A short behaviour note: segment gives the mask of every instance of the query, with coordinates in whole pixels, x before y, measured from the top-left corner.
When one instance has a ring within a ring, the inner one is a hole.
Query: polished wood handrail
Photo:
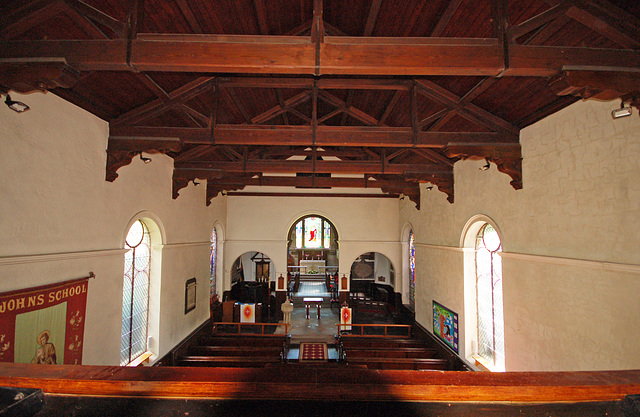
[[[249,335],[272,336],[277,336],[281,337],[289,334],[289,327],[292,325],[288,323],[252,323],[230,322],[213,322],[213,334],[217,334],[232,335],[236,334],[241,335]],[[264,334],[265,326],[270,326],[285,327],[285,334],[269,334],[271,333]],[[218,326],[220,325],[237,326],[237,332],[218,332]],[[261,328],[261,333],[242,333],[241,331],[242,327],[258,327],[259,325]]]
[[[297,367],[285,364],[259,368],[135,367],[63,365],[38,365],[3,363],[0,367],[0,386],[42,389],[46,394],[171,398],[307,400],[342,401],[501,402],[532,403],[618,401],[629,395],[640,395],[640,370],[577,372],[511,372],[503,373],[442,371],[432,372],[368,370],[364,368],[334,367]]]
[[[344,327],[348,326],[355,327],[360,327],[360,334],[355,335],[351,334],[351,336],[365,337],[411,337],[411,325],[393,324],[347,324],[337,323],[338,330]],[[384,335],[373,334],[369,335],[363,333],[365,327],[384,327]],[[388,334],[388,328],[407,328],[407,335],[392,335]],[[340,336],[350,336],[349,334],[343,334]]]

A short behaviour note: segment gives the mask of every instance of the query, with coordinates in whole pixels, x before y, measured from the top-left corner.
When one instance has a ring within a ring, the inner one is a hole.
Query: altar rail
[[[278,323],[251,323],[229,322],[215,322],[213,325],[213,334],[259,334],[265,336],[269,336],[273,335],[278,336],[282,336],[288,334],[289,328],[292,324]],[[277,334],[273,333],[265,333],[265,327],[271,328],[276,327],[284,327],[284,333]],[[251,329],[251,330],[243,333],[241,329]],[[229,329],[236,329],[230,332]]]
[[[340,336],[349,336],[349,334],[343,334],[342,332],[350,330],[342,330],[347,327],[351,327],[351,335],[354,335],[366,337],[396,337],[400,336],[411,337],[411,331],[412,327],[411,325],[397,324],[342,324],[338,323],[337,325]],[[399,332],[391,332],[390,329],[399,330]],[[359,328],[359,333],[354,331],[355,328]],[[369,333],[365,333],[365,329],[370,329]],[[378,329],[383,328],[382,334]]]

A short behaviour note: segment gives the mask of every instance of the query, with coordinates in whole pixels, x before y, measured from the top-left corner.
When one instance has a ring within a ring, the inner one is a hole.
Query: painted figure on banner
[[[35,355],[31,362],[33,364],[56,364],[57,359],[55,347],[52,343],[49,342],[50,334],[49,330],[44,330],[39,334],[37,338],[37,342],[40,346],[36,351]]]

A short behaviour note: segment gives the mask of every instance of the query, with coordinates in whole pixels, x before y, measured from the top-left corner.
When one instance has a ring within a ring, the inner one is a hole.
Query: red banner
[[[0,295],[0,362],[32,363],[37,364],[82,364],[82,351],[88,282],[89,276],[67,282],[8,292]]]

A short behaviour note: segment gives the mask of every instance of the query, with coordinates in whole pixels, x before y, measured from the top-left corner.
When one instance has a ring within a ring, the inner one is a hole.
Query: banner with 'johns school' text
[[[0,294],[0,362],[30,363],[37,364],[82,364],[82,354],[88,282],[88,277],[60,283],[9,292]]]

